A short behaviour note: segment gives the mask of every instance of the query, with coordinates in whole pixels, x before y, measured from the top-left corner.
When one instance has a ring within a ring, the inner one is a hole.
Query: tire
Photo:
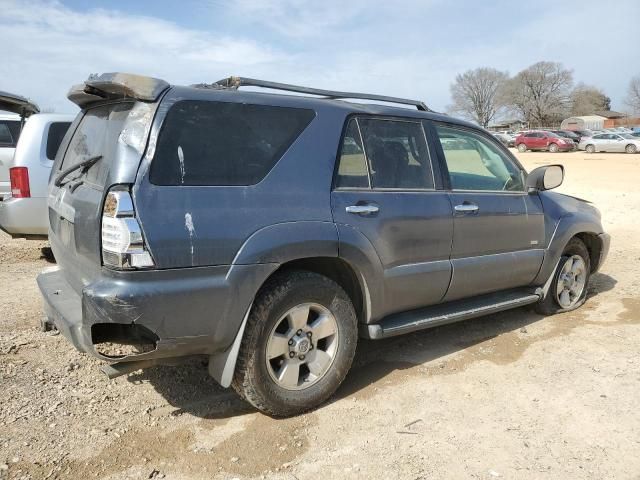
[[[527,146],[524,144],[522,143],[518,145],[517,148],[519,152],[523,153],[527,151]]]
[[[557,268],[553,275],[553,280],[545,298],[536,304],[534,308],[537,313],[545,315],[550,315],[558,313],[571,311],[580,307],[586,300],[589,278],[590,280],[590,258],[589,253],[584,243],[579,239],[574,237],[569,242],[564,250]],[[574,280],[573,286],[579,287],[581,283],[581,288],[573,294],[569,293],[570,303],[566,302],[563,304],[559,286],[563,287],[563,294],[568,284],[564,281],[563,275],[573,273],[571,266],[576,265],[580,267],[580,259],[583,265],[583,271],[578,280]]]
[[[634,154],[637,153],[638,150],[635,144],[630,144],[625,147],[625,152],[630,154]]]
[[[299,414],[318,406],[327,400],[341,384],[350,368],[355,353],[358,335],[356,313],[348,296],[338,284],[324,276],[309,271],[289,271],[276,274],[263,286],[257,296],[247,321],[232,385],[238,394],[261,412],[274,417],[285,417]],[[313,329],[321,317],[327,322],[323,330]],[[329,332],[332,327],[335,333],[316,340]]]
[[[595,153],[595,146],[591,144],[590,144],[585,147],[586,154],[587,153]]]
[[[557,153],[559,149],[558,145],[554,143],[550,143],[548,147],[548,151],[551,153]]]

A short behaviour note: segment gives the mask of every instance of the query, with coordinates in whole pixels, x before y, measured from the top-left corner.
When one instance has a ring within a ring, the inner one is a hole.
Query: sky
[[[368,0],[325,0],[316,2],[296,0],[113,0],[104,2],[31,0],[0,0],[1,90],[27,96],[49,111],[75,113],[76,107],[65,98],[69,87],[86,79],[89,74],[119,71],[159,77],[175,85],[209,82],[236,75],[330,89],[373,93],[421,99],[433,110],[444,111],[450,102],[449,86],[458,73],[486,65],[513,74],[540,60],[557,61],[573,71],[575,81],[598,87],[611,97],[613,109],[624,109],[624,99],[630,78],[640,74],[640,1],[542,0],[531,1],[407,0],[400,2]]]

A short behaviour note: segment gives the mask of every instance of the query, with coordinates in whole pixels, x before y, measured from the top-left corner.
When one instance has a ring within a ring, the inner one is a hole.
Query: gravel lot
[[[637,351],[640,344],[640,155],[571,153],[565,154],[531,153],[518,154],[528,169],[551,162],[564,163],[568,174],[562,192],[593,200],[602,211],[605,227],[612,236],[612,251],[602,271],[592,278],[588,303],[577,312],[544,318],[525,308],[376,343],[361,341],[352,373],[330,403],[307,415],[278,421],[254,412],[230,391],[219,388],[199,362],[177,367],[156,367],[110,381],[99,371],[100,362],[77,352],[62,336],[37,330],[42,307],[34,277],[48,264],[39,250],[45,243],[14,240],[0,233],[0,479],[100,478],[105,479],[319,478],[482,478],[564,479],[640,478],[640,358]]]

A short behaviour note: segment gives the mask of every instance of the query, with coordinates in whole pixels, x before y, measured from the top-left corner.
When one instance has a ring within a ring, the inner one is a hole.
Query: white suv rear
[[[52,166],[59,146],[75,115],[59,114],[34,114],[26,121],[19,139],[12,161],[9,165],[10,191],[0,203],[0,228],[15,238],[45,238],[48,232],[47,201],[47,185]]]

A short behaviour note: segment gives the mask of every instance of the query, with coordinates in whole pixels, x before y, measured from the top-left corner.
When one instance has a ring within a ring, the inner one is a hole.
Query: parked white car
[[[0,228],[14,238],[47,238],[48,231],[47,185],[54,159],[61,142],[75,116],[64,114],[34,114],[26,122],[21,133],[10,168],[11,191],[0,204]]]
[[[15,150],[20,134],[22,125],[25,119],[32,114],[39,112],[38,106],[27,99],[18,95],[0,91],[0,125],[0,200],[6,197],[10,192],[9,165],[13,158]]]
[[[626,133],[600,133],[589,137],[582,137],[578,147],[579,150],[584,150],[588,153],[601,152],[624,152],[632,154],[640,151],[640,138],[634,136]]]

